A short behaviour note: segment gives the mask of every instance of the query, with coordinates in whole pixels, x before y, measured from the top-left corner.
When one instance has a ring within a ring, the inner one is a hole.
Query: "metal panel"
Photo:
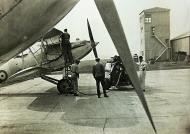
[[[9,59],[21,52],[23,51],[30,46],[46,33],[57,23],[70,12],[73,7],[77,4],[79,0],[47,0],[49,1],[43,0],[28,0],[16,1],[12,3],[11,4],[11,0],[8,1],[4,0],[0,0],[1,2],[1,6],[3,9],[4,15],[6,12],[6,14],[0,21],[0,62],[4,62]],[[9,7],[10,8],[5,8],[5,7]],[[12,9],[14,10],[9,10]]]
[[[2,18],[9,12],[13,9],[15,8],[13,7],[15,7],[23,0],[1,0],[0,3],[0,20]]]

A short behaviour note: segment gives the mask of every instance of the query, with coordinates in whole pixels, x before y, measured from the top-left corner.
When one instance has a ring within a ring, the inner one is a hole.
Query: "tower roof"
[[[170,11],[170,9],[158,7],[156,7],[152,8],[143,10],[140,14],[144,13],[148,13],[159,12],[163,12]]]
[[[188,37],[190,37],[190,31],[185,33],[184,33],[172,39],[171,41],[180,39]]]

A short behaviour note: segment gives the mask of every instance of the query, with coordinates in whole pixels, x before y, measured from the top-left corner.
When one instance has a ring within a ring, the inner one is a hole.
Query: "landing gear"
[[[65,67],[65,75],[63,79],[59,80],[55,79],[45,75],[41,75],[41,78],[47,81],[57,85],[57,88],[60,94],[69,94],[73,93],[73,88],[72,81],[71,77],[69,77],[70,66],[66,66],[68,67]]]
[[[55,79],[48,76],[42,75],[41,77],[42,79],[57,85],[57,88],[60,94],[67,94],[72,93],[72,89],[73,89],[72,85],[72,81],[70,77],[64,78],[60,80]]]
[[[69,65],[66,65],[65,70],[64,68],[65,74],[64,72],[65,76],[64,75],[63,79],[59,80],[57,86],[57,88],[61,95],[62,94],[69,94],[73,93],[73,89],[72,80],[70,76],[69,78],[70,70],[71,69]]]
[[[72,88],[73,90],[72,86],[72,82],[71,78],[68,77],[67,79],[65,78],[62,79],[58,81],[57,88],[61,95],[62,94],[68,94],[72,93]]]

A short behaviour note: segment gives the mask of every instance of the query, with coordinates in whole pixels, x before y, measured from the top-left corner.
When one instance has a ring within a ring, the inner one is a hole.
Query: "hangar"
[[[176,37],[171,40],[171,45],[172,51],[171,53],[173,61],[183,61],[188,60],[189,62],[190,52],[190,31],[185,33],[184,33]]]

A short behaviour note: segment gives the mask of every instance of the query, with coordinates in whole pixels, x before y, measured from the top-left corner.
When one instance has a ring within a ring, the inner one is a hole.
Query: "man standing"
[[[72,84],[73,86],[74,96],[78,96],[77,92],[78,90],[78,85],[79,71],[78,66],[80,62],[79,60],[75,60],[74,64],[71,65],[71,74]]]
[[[145,79],[146,75],[147,63],[144,61],[142,56],[139,56],[139,78],[142,90],[145,91]]]
[[[136,54],[134,54],[133,57],[134,62],[138,63],[138,55]]]
[[[61,46],[64,56],[66,64],[68,63],[72,63],[73,61],[73,59],[71,51],[70,35],[67,31],[67,29],[64,29],[64,32],[61,36]]]
[[[105,71],[104,66],[100,63],[100,59],[98,58],[96,58],[96,63],[93,67],[92,72],[94,77],[96,81],[97,91],[98,98],[102,97],[101,96],[100,89],[100,82],[101,84],[103,89],[104,97],[108,97],[107,93],[106,92],[104,79],[105,77]]]

